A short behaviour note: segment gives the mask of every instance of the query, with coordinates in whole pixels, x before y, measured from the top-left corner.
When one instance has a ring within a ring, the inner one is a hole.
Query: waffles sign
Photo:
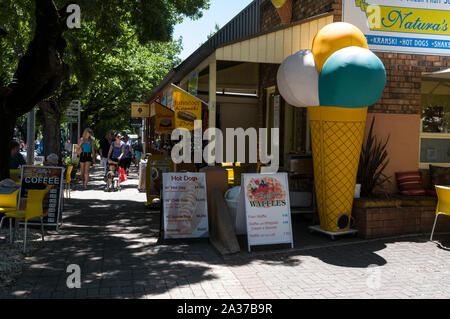
[[[286,193],[279,181],[275,178],[269,177],[260,177],[258,178],[252,178],[248,184],[247,195],[251,207],[265,208],[276,207],[285,207],[287,203]]]
[[[286,173],[280,173],[276,174],[243,174],[243,180],[241,188],[240,202],[238,208],[238,216],[246,215],[246,220],[249,252],[252,246],[259,245],[284,244],[290,244],[293,248],[293,242],[291,218],[288,182],[288,178]]]

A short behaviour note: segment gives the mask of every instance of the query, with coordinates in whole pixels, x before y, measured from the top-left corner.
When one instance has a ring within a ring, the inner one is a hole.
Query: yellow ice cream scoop
[[[351,24],[343,22],[338,22],[327,25],[318,32],[313,41],[312,50],[318,71],[321,72],[324,65],[327,60],[332,54],[341,49],[352,46],[360,47],[368,49],[368,45],[367,40],[363,33],[356,27]]]
[[[271,1],[276,8],[280,8],[284,6],[284,4],[288,1],[286,0],[271,0]]]

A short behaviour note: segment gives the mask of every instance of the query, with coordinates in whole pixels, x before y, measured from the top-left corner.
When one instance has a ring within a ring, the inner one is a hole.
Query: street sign
[[[71,107],[79,109],[81,106],[81,102],[78,100],[72,100],[70,104],[70,108]]]
[[[143,126],[142,119],[143,118],[131,118],[130,121],[130,127],[135,128],[141,128]]]

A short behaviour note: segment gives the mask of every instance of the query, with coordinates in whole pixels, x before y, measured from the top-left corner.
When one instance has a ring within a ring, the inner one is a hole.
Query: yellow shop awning
[[[243,62],[264,63],[270,63],[281,64],[286,57],[300,50],[311,49],[314,37],[320,29],[326,25],[333,23],[333,15],[324,15],[311,20],[273,32],[263,34],[218,48],[216,51],[216,60]]]

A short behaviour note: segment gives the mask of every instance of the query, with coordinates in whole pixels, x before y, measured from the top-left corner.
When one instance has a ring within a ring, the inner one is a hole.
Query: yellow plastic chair
[[[10,169],[10,179],[11,179],[15,182],[19,184],[21,183],[21,169]]]
[[[19,193],[20,189],[17,189],[17,190],[10,194],[0,194],[0,213],[5,213],[11,211],[17,210],[17,197]]]
[[[48,189],[47,188],[43,190],[28,190],[28,195],[26,209],[24,210],[17,210],[6,212],[0,223],[0,228],[2,227],[3,219],[8,218],[10,219],[9,223],[10,233],[10,243],[14,242],[13,241],[12,228],[12,219],[15,219],[17,224],[19,220],[24,220],[24,244],[23,248],[24,254],[26,251],[27,227],[28,220],[40,217],[41,223],[42,241],[44,241],[44,234],[43,219],[44,215],[43,210],[43,200]]]
[[[431,235],[430,240],[431,242],[433,239],[433,237],[437,221],[439,215],[445,215],[450,216],[450,187],[438,186],[436,186],[436,189],[438,198],[438,202],[436,210],[436,215]]]
[[[71,165],[67,167],[65,177],[63,181],[65,192],[68,198],[71,198],[71,172],[72,174],[73,166]]]

